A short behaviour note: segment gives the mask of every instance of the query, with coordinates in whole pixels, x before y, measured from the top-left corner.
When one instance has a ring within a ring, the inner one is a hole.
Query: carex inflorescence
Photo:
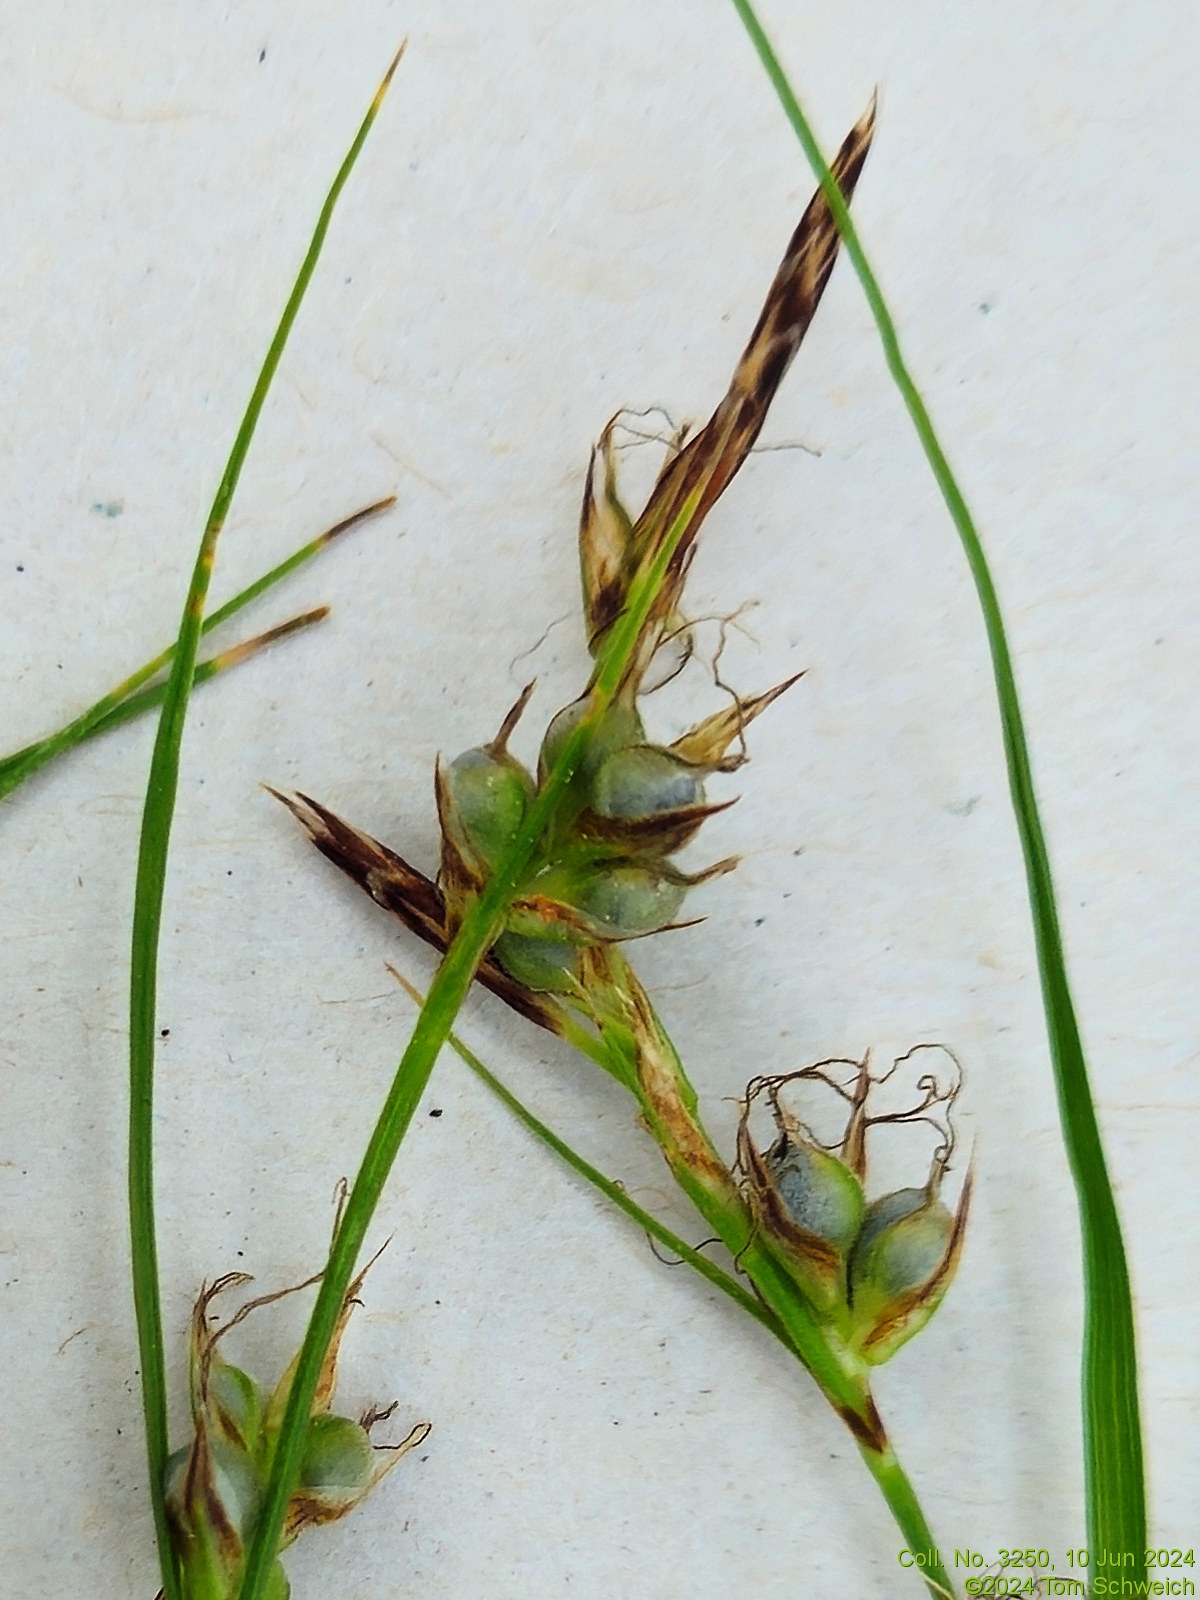
[[[707,803],[704,781],[716,771],[732,771],[744,760],[744,727],[796,679],[710,716],[668,746],[648,739],[639,703],[650,667],[662,647],[688,633],[680,602],[702,520],[747,457],[762,427],[771,402],[810,324],[835,262],[838,237],[826,204],[818,194],[803,215],[724,398],[694,438],[674,440],[645,506],[635,519],[624,505],[617,489],[615,417],[593,450],[586,479],[579,533],[585,633],[597,666],[585,693],[550,721],[534,777],[510,754],[506,742],[531,693],[525,690],[491,743],[464,752],[436,775],[442,842],[439,886],[445,902],[445,933],[449,937],[507,849],[574,729],[586,727],[588,740],[501,929],[492,954],[505,972],[531,990],[570,992],[578,983],[580,951],[671,926],[690,887],[734,864],[725,860],[697,875],[684,872],[670,859],[721,806]],[[636,636],[628,642],[615,697],[597,710],[592,696],[613,634],[630,613],[640,590],[644,603]],[[853,193],[873,132],[873,106],[850,134],[835,160],[834,170],[846,193]]]
[[[756,1221],[821,1321],[869,1366],[885,1362],[930,1319],[948,1288],[963,1245],[971,1186],[969,1173],[952,1212],[939,1193],[956,1144],[950,1113],[961,1087],[961,1068],[945,1046],[917,1046],[875,1078],[867,1062],[826,1061],[785,1074],[757,1078],[747,1086],[739,1124],[738,1159]],[[938,1131],[938,1141],[925,1182],[867,1198],[868,1144],[872,1129],[924,1123]],[[841,1137],[832,1145],[821,1142],[808,1124],[783,1102],[783,1092],[801,1084],[818,1085],[843,1099],[849,1109]],[[871,1099],[905,1066],[929,1052],[943,1053],[954,1068],[948,1082],[926,1072],[916,1082],[917,1100],[903,1108],[871,1112]],[[776,1135],[770,1146],[760,1148],[751,1131],[751,1114],[760,1096],[769,1103]],[[849,1084],[837,1071],[850,1068]]]
[[[725,859],[699,872],[687,872],[673,859],[707,819],[733,801],[710,802],[705,785],[713,773],[734,771],[745,758],[744,730],[796,677],[754,697],[736,698],[668,745],[647,733],[641,706],[655,656],[689,632],[680,602],[702,522],[746,459],[758,437],[772,401],[814,317],[837,258],[839,234],[823,194],[816,193],[801,217],[723,399],[702,429],[675,438],[641,513],[632,516],[618,493],[614,418],[603,432],[588,466],[579,532],[585,634],[595,667],[583,694],[550,720],[533,773],[507,747],[531,691],[524,690],[493,739],[437,767],[436,792],[441,830],[441,860],[435,883],[393,851],[305,796],[278,796],[295,812],[323,852],[422,937],[444,950],[524,823],[572,733],[584,727],[587,741],[510,901],[477,976],[523,1013],[552,1028],[555,1013],[537,997],[576,991],[584,953],[674,925],[690,887],[734,865]],[[831,168],[846,197],[852,196],[871,146],[874,102],[840,146]],[[619,684],[600,704],[595,694],[614,639],[636,614],[636,636],[621,640]]]
[[[245,1273],[229,1273],[201,1290],[193,1309],[189,1353],[189,1385],[192,1439],[171,1457],[167,1467],[166,1502],[176,1551],[183,1570],[187,1594],[197,1600],[232,1600],[238,1590],[271,1469],[296,1364],[294,1359],[271,1390],[261,1387],[250,1374],[226,1360],[219,1347],[227,1334],[249,1315],[295,1290],[289,1289],[248,1301],[224,1324],[214,1324],[210,1315],[217,1296],[251,1282]],[[429,1434],[429,1425],[421,1422],[399,1444],[379,1447],[371,1439],[372,1429],[395,1409],[370,1410],[357,1420],[332,1411],[341,1340],[370,1264],[349,1288],[323,1366],[306,1432],[299,1480],[289,1499],[279,1549],[287,1548],[307,1528],[339,1520],[353,1510],[392,1467]],[[281,1562],[274,1561],[265,1590],[268,1600],[288,1600],[290,1588]]]
[[[323,853],[428,943],[459,952],[455,983],[469,951],[475,977],[524,1016],[575,1044],[627,1088],[677,1183],[729,1254],[734,1270],[714,1274],[803,1363],[860,1447],[913,1550],[933,1543],[872,1396],[871,1373],[926,1323],[947,1289],[963,1245],[970,1179],[952,1211],[940,1197],[954,1142],[947,1113],[959,1087],[921,1078],[918,1102],[897,1112],[867,1109],[878,1080],[856,1062],[850,1086],[822,1066],[755,1078],[745,1091],[736,1162],[727,1160],[705,1127],[695,1087],[623,948],[625,941],[677,925],[690,888],[733,865],[729,859],[690,873],[675,858],[725,802],[710,799],[709,781],[744,762],[746,726],[795,680],[729,703],[668,744],[654,737],[645,714],[645,698],[671,648],[687,652],[692,630],[681,601],[700,525],[751,451],[780,383],[810,325],[837,257],[839,234],[824,193],[819,191],[801,217],[725,395],[701,430],[676,436],[641,513],[633,517],[618,493],[614,418],[591,453],[579,529],[584,628],[593,668],[582,693],[549,721],[533,771],[517,760],[508,743],[533,689],[524,690],[492,739],[438,765],[434,781],[442,839],[437,880],[307,796],[281,796]],[[867,1196],[867,1135],[887,1122],[933,1123],[939,1143],[924,1183]],[[789,1084],[819,1077],[850,1104],[846,1127],[835,1144],[823,1144],[780,1097]],[[847,201],[852,196],[871,144],[874,104],[843,143],[830,169]],[[775,1139],[760,1146],[749,1123],[762,1096],[775,1115]],[[926,1574],[931,1588],[948,1593],[938,1565]]]

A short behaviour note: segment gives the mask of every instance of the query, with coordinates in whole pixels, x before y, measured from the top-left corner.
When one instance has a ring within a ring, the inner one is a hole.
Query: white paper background
[[[191,6],[10,4],[0,79],[5,203],[0,668],[6,749],[61,723],[171,637],[198,533],[249,388],[331,176],[400,34],[412,47],[340,211],[263,421],[218,561],[218,599],[359,503],[396,489],[398,511],[339,547],[252,614],[259,626],[328,599],[331,621],[198,695],[186,745],[162,951],[159,1175],[162,1264],[180,1438],[185,1318],[200,1279],[242,1266],[269,1289],[320,1263],[335,1179],[353,1169],[412,1018],[383,961],[427,978],[428,958],[315,855],[258,783],[296,784],[431,866],[431,762],[489,735],[518,687],[536,671],[540,720],[582,683],[573,525],[588,443],[622,403],[702,418],[720,394],[812,181],[730,8],[720,2]],[[854,208],[993,559],[1018,661],[1081,1014],[1136,1280],[1156,1543],[1196,1541],[1195,1209],[1197,618],[1196,22],[1183,5],[771,5],[765,18],[830,150],[881,84],[880,131]],[[747,690],[807,667],[808,677],[757,727],[738,807],[706,830],[708,856],[742,851],[742,870],[696,895],[710,922],[637,952],[728,1149],[737,1090],[752,1073],[940,1037],[967,1061],[964,1130],[977,1141],[979,1190],[961,1273],[939,1317],[879,1378],[880,1402],[944,1548],[1067,1547],[1084,1543],[1077,1393],[1080,1289],[1075,1209],[1057,1127],[1028,919],[982,630],[961,553],[889,380],[857,285],[843,262],[764,436],[820,449],[756,455],[709,522],[691,599],[697,611],[761,600],[725,665]],[[441,1063],[381,1208],[375,1237],[395,1232],[345,1349],[344,1408],[398,1396],[400,1424],[432,1419],[432,1438],[349,1523],[305,1539],[288,1560],[296,1594],[477,1599],[919,1594],[851,1442],[785,1355],[714,1292],[654,1261],[640,1236],[554,1164],[450,1057]],[[127,920],[151,728],[139,725],[69,758],[2,807],[1,1536],[5,1592],[151,1597],[154,1575],[127,1275],[123,1166]],[[464,1018],[467,1037],[558,1127],[665,1216],[698,1237],[618,1091],[491,1001]],[[247,1329],[240,1354],[267,1377],[299,1339],[304,1307],[289,1303]]]

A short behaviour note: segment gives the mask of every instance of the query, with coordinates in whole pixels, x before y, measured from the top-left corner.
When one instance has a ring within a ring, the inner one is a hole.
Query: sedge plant
[[[806,1368],[859,1447],[910,1549],[926,1556],[937,1544],[874,1400],[871,1372],[925,1325],[948,1288],[965,1236],[970,1184],[951,1208],[940,1195],[954,1140],[945,1124],[931,1166],[908,1189],[868,1195],[867,1131],[881,1121],[926,1120],[957,1093],[922,1079],[916,1104],[901,1114],[872,1112],[876,1081],[862,1063],[851,1086],[822,1079],[850,1108],[842,1135],[830,1150],[781,1101],[782,1079],[748,1084],[736,1162],[723,1158],[705,1127],[683,1063],[624,950],[626,943],[675,925],[690,888],[735,866],[729,859],[690,873],[674,857],[726,803],[710,800],[706,784],[745,760],[745,731],[795,680],[726,704],[668,745],[655,740],[647,728],[645,696],[690,633],[682,596],[702,520],[745,460],[816,310],[835,262],[838,239],[825,198],[818,192],[800,220],[724,399],[691,441],[675,440],[643,511],[634,517],[619,493],[614,420],[602,433],[586,475],[579,535],[586,640],[595,664],[582,695],[551,718],[532,773],[507,748],[533,686],[522,694],[491,739],[437,768],[434,779],[442,852],[436,882],[307,796],[282,796],[322,851],[444,955],[347,1204],[295,1377],[292,1457],[284,1425],[242,1600],[259,1595],[291,1489],[309,1392],[344,1284],[411,1114],[474,976],[531,1019],[578,1045],[631,1093],[674,1178],[749,1281],[763,1320]],[[846,139],[833,164],[844,192],[853,193],[875,128],[873,105]],[[764,1092],[775,1110],[775,1138],[761,1148],[751,1127],[752,1106]],[[932,1593],[951,1593],[949,1576],[937,1559],[922,1572]]]
[[[642,515],[630,516],[617,490],[612,425],[592,455],[580,531],[586,630],[595,665],[585,692],[547,728],[537,773],[525,772],[506,749],[523,697],[494,738],[436,773],[443,855],[436,883],[311,799],[288,799],[323,851],[444,955],[337,1226],[303,1347],[272,1390],[227,1363],[216,1346],[258,1299],[214,1331],[209,1309],[228,1277],[201,1292],[191,1334],[192,1441],[169,1452],[151,1159],[156,948],[181,741],[191,687],[325,613],[308,613],[201,664],[199,640],[353,522],[333,528],[206,619],[204,609],[217,543],[260,414],[342,188],[373,122],[394,62],[335,181],[245,415],[205,529],[176,644],[59,732],[0,761],[0,796],[67,749],[159,704],[162,709],[144,815],[135,909],[131,1015],[130,1203],[135,1291],[151,1485],[166,1597],[284,1596],[278,1553],[303,1527],[345,1513],[381,1474],[367,1438],[378,1414],[353,1422],[330,1413],[339,1339],[362,1277],[356,1262],[379,1197],[429,1073],[475,977],[529,1018],[579,1046],[629,1090],[678,1183],[736,1260],[737,1277],[687,1247],[592,1169],[583,1174],[755,1317],[799,1359],[854,1436],[911,1549],[936,1543],[871,1396],[871,1372],[929,1320],[952,1278],[967,1224],[969,1176],[952,1206],[940,1193],[955,1143],[948,1116],[959,1083],[923,1077],[916,1102],[899,1113],[868,1109],[879,1084],[864,1063],[823,1063],[746,1084],[736,1160],[725,1160],[707,1135],[684,1066],[621,946],[673,923],[691,886],[732,863],[689,874],[671,859],[716,810],[704,785],[742,763],[744,730],[789,684],[733,703],[669,746],[651,740],[638,703],[657,653],[688,633],[680,601],[700,522],[743,462],[818,304],[842,237],[880,328],[886,354],[960,534],[980,593],[996,674],[1014,800],[1025,854],[1064,1132],[1080,1196],[1088,1293],[1084,1404],[1089,1530],[1094,1546],[1141,1553],[1145,1524],[1129,1282],[1067,979],[1047,855],[1002,620],[977,532],[904,362],[886,305],[849,218],[848,203],[871,141],[873,110],[827,166],[750,5],[734,1],[822,185],[799,227],[724,401],[692,441],[676,440]],[[867,1134],[878,1122],[928,1122],[939,1106],[945,1114],[927,1176],[903,1190],[868,1196]],[[840,1137],[823,1143],[788,1098],[797,1084],[821,1084],[848,1107]],[[583,1172],[570,1147],[508,1097],[529,1125]],[[766,1105],[774,1129],[766,1143],[753,1130],[755,1107]],[[952,1593],[944,1568],[923,1571],[932,1593]]]

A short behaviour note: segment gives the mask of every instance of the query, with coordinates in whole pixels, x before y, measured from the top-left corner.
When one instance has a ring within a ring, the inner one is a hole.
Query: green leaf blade
[[[1133,1583],[1145,1582],[1146,1507],[1133,1308],[1124,1245],[1071,994],[1047,846],[1036,798],[1027,739],[1000,605],[978,531],[902,353],[898,333],[846,205],[793,90],[749,0],[732,1],[826,197],[876,323],[888,367],[902,397],[963,546],[983,614],[999,705],[1011,795],[1023,853],[1064,1143],[1077,1192],[1082,1237],[1086,1304],[1082,1367],[1084,1447],[1089,1547],[1130,1555],[1125,1573]]]
[[[4,799],[49,762],[81,744],[161,704],[168,684],[150,685],[150,680],[172,661],[176,646],[170,645],[55,733],[0,758],[0,800]],[[200,631],[204,636],[227,621],[352,527],[392,506],[396,497],[390,496],[356,512],[308,542],[205,617]],[[282,635],[278,629],[233,648],[215,659],[219,664],[201,664],[194,675],[193,686],[234,664],[260,645]],[[310,613],[283,626],[288,631],[316,616]]]
[[[165,1501],[165,1479],[168,1456],[167,1389],[154,1205],[153,1124],[158,949],[172,821],[178,788],[182,740],[217,544],[268,393],[321,252],[336,203],[363,146],[400,58],[397,54],[333,182],[242,418],[203,532],[174,648],[151,763],[140,833],[131,940],[128,1183],[133,1290],[151,1496],[165,1600],[183,1600],[179,1566],[172,1545]]]

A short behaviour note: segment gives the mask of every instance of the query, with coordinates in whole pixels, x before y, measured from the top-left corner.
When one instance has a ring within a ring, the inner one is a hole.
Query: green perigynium
[[[599,816],[610,818],[646,818],[704,804],[703,771],[665,748],[647,744],[634,744],[615,752],[604,760],[596,772],[591,791],[592,806]]]
[[[446,780],[450,803],[449,819],[456,835],[455,844],[473,863],[485,868],[493,866],[524,819],[535,786],[531,777],[516,759],[486,746],[466,751],[450,764]]]
[[[251,1312],[281,1297],[278,1293],[249,1302],[224,1325],[213,1326],[209,1314],[212,1303],[223,1291],[249,1283],[248,1276],[235,1272],[201,1291],[193,1310],[189,1355],[192,1440],[168,1459],[165,1501],[188,1600],[230,1600],[237,1594],[271,1466],[295,1366],[290,1364],[272,1390],[264,1390],[249,1374],[226,1360],[218,1347],[227,1332]],[[386,1413],[369,1412],[360,1420],[334,1414],[330,1408],[336,1383],[339,1342],[362,1282],[361,1274],[346,1296],[336,1335],[329,1348],[309,1421],[299,1481],[290,1498],[279,1549],[287,1548],[305,1528],[340,1519],[354,1509],[407,1451],[425,1439],[429,1425],[421,1423],[396,1447],[377,1447],[371,1442],[370,1430]],[[268,1600],[287,1600],[290,1585],[277,1558],[267,1585]]]
[[[759,1227],[825,1324],[870,1366],[885,1362],[930,1319],[950,1284],[963,1243],[970,1193],[969,1174],[952,1212],[939,1196],[955,1142],[948,1115],[961,1085],[959,1071],[947,1086],[928,1073],[917,1082],[921,1100],[902,1110],[870,1114],[870,1096],[916,1053],[911,1051],[879,1079],[872,1078],[866,1061],[857,1064],[849,1087],[832,1075],[832,1068],[851,1064],[827,1062],[789,1074],[756,1079],[746,1090],[739,1131],[739,1160]],[[876,1126],[922,1123],[936,1127],[941,1138],[924,1185],[893,1190],[867,1202],[867,1135]],[[820,1083],[850,1103],[844,1134],[833,1148],[819,1143],[809,1126],[781,1103],[782,1091],[798,1082]],[[769,1147],[760,1150],[750,1131],[751,1112],[759,1095],[766,1095],[777,1135]]]
[[[768,1157],[768,1168],[783,1207],[792,1222],[826,1244],[836,1257],[844,1261],[862,1226],[866,1203],[861,1182],[839,1157],[803,1139],[790,1140],[781,1151]]]
[[[639,711],[631,698],[626,695],[613,703],[594,727],[584,759],[576,774],[576,782],[584,787],[591,782],[599,765],[611,754],[644,740],[644,728]],[[543,779],[556,762],[569,736],[589,712],[589,697],[585,695],[566,706],[552,718],[543,740],[539,758],[539,779]]]
[[[508,714],[493,741],[461,753],[438,778],[438,796],[446,848],[461,860],[461,876],[476,878],[489,874],[521,825],[537,787],[533,778],[507,748],[508,739],[532,693],[533,684],[528,686]]]

